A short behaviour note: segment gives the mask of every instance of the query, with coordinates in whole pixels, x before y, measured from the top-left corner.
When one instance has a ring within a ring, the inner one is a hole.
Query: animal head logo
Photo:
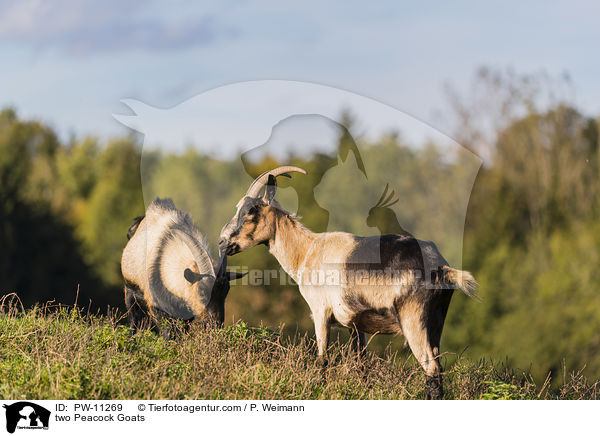
[[[48,429],[50,416],[51,412],[43,407],[31,402],[22,401],[8,405],[4,405],[6,418],[6,428],[9,433],[14,433],[17,428],[30,429]]]
[[[462,263],[462,238],[467,207],[475,177],[481,165],[481,159],[462,146],[423,122],[397,109],[369,98],[346,91],[313,83],[279,80],[261,80],[231,84],[203,92],[171,108],[162,109],[131,99],[122,100],[134,113],[113,115],[120,122],[144,135],[141,167],[143,196],[147,206],[155,197],[171,197],[182,209],[189,211],[215,251],[220,228],[231,214],[244,189],[264,170],[286,165],[307,166],[308,176],[283,181],[276,194],[283,206],[310,221],[313,231],[339,230],[360,234],[376,234],[380,232],[410,233],[417,237],[436,241],[451,263],[459,268]],[[450,179],[433,165],[428,169],[426,159],[419,167],[409,158],[425,151],[427,144],[434,144],[443,161],[460,162],[459,174]],[[401,132],[402,147],[386,147],[385,157],[371,146],[390,132]],[[387,182],[399,198],[398,202],[385,198],[375,204]],[[193,166],[196,161],[229,161],[228,166]],[[333,177],[344,172],[343,166],[352,166],[355,176]],[[184,153],[190,148],[196,152],[196,157]],[[349,124],[348,112],[357,121]],[[169,158],[178,153],[179,159]]]

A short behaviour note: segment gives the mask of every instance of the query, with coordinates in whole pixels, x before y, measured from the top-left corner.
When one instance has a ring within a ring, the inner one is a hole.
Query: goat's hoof
[[[441,376],[431,377],[427,375],[426,385],[425,400],[439,400],[443,399],[444,394]]]
[[[317,358],[316,362],[319,373],[320,381],[322,382],[326,382],[327,380],[327,374],[328,360],[322,357],[317,357]]]
[[[318,356],[316,360],[317,365],[321,367],[323,369],[327,367],[329,363],[327,359],[322,356]]]

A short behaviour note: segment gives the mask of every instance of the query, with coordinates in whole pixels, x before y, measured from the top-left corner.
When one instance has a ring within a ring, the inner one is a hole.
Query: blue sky
[[[436,126],[435,111],[445,109],[444,83],[450,83],[460,89],[468,86],[478,66],[511,67],[519,73],[545,72],[556,77],[568,71],[576,89],[575,101],[587,114],[600,114],[600,60],[598,55],[600,6],[591,2],[438,2],[400,5],[389,0],[365,7],[365,2],[250,2],[231,0],[216,2],[82,1],[4,0],[0,5],[0,106],[14,105],[22,116],[39,118],[53,125],[62,136],[92,134],[106,137],[128,131],[110,115],[129,112],[118,100],[131,97],[158,107],[170,107],[213,87],[246,80],[287,79],[312,82],[340,88],[381,101]]]

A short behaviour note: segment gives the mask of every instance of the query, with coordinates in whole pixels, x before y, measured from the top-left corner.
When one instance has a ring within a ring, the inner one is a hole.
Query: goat
[[[177,209],[171,199],[160,199],[156,198],[148,207],[145,215],[136,217],[127,234],[129,240],[123,251],[121,263],[121,269],[125,284],[124,291],[129,323],[132,328],[137,329],[149,320],[158,327],[162,319],[174,318],[189,321],[196,319],[212,322],[221,327],[224,321],[224,303],[230,288],[229,281],[239,278],[244,275],[226,272],[227,256],[222,254],[218,265],[214,264],[210,257],[205,239],[193,223],[189,215]]]
[[[469,296],[476,298],[474,292],[478,284],[470,273],[451,268],[433,243],[406,236],[390,234],[372,237],[362,237],[342,232],[314,233],[300,223],[298,218],[283,209],[274,198],[276,190],[276,177],[291,172],[307,173],[302,168],[285,166],[264,173],[254,180],[245,195],[238,203],[235,215],[221,230],[219,248],[228,255],[233,255],[259,244],[265,244],[286,272],[298,283],[300,292],[310,307],[314,321],[319,363],[325,365],[331,323],[335,321],[355,331],[354,339],[359,350],[365,347],[365,333],[403,334],[416,358],[426,372],[426,398],[439,399],[443,397],[443,390],[439,352],[442,328],[454,289],[460,289]],[[385,283],[366,284],[357,278],[373,273],[385,272],[393,277]],[[258,195],[266,184],[265,195]],[[314,276],[327,278],[314,280]],[[348,276],[356,279],[349,282]]]

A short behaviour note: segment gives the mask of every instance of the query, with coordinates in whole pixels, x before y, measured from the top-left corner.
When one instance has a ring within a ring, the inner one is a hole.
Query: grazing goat
[[[173,318],[185,320],[200,319],[222,325],[224,320],[224,303],[230,288],[229,282],[243,275],[226,272],[226,254],[221,254],[219,265],[213,265],[204,237],[194,225],[189,215],[177,209],[171,199],[157,199],[148,206],[145,216],[136,217],[127,234],[129,240],[123,252],[121,264],[122,273],[125,283],[125,298],[130,326],[136,329],[149,319],[157,326],[162,318]]]
[[[219,242],[220,250],[231,256],[259,244],[266,244],[286,272],[298,283],[300,292],[310,307],[314,321],[319,361],[324,365],[331,323],[335,321],[355,331],[354,339],[359,350],[365,346],[365,333],[403,334],[415,356],[424,369],[427,377],[426,398],[438,399],[443,397],[443,392],[439,351],[442,328],[454,289],[460,289],[471,297],[475,297],[476,282],[470,273],[451,268],[433,243],[405,236],[391,234],[373,237],[361,237],[341,232],[314,233],[302,225],[295,216],[284,210],[274,199],[276,188],[276,177],[293,171],[307,174],[302,168],[285,166],[263,173],[253,182],[244,197],[239,201],[235,215],[222,229]],[[261,188],[266,185],[264,196],[259,196]]]

